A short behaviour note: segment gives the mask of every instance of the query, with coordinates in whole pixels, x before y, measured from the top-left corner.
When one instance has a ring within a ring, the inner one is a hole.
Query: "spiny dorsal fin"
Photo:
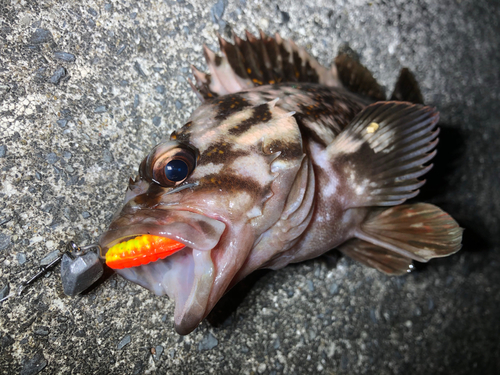
[[[389,206],[396,205],[416,196],[424,182],[417,179],[431,169],[432,165],[425,166],[434,156],[437,143],[438,130],[435,130],[439,115],[435,108],[403,102],[380,102],[369,105],[361,111],[327,148],[328,157],[340,183],[338,189],[344,193],[345,208],[368,206]]]
[[[408,68],[403,68],[401,70],[395,86],[394,91],[391,97],[391,100],[402,101],[406,101],[417,104],[424,104],[423,97],[420,90],[418,83],[413,75]]]
[[[321,65],[301,47],[297,46],[293,41],[284,40],[277,33],[273,39],[260,31],[260,39],[246,31],[247,40],[243,40],[234,34],[234,44],[224,40],[219,35],[219,42],[222,56],[217,55],[204,45],[204,53],[210,74],[203,73],[193,67],[193,73],[195,80],[194,86],[200,95],[205,99],[246,90],[256,86],[286,82],[299,82],[318,83],[327,86],[340,86],[335,65],[330,70]]]
[[[384,90],[382,89],[368,69],[348,53],[341,53],[335,58],[335,62],[337,69],[339,78],[344,86],[353,92],[373,99],[378,101],[382,101],[386,99]]]

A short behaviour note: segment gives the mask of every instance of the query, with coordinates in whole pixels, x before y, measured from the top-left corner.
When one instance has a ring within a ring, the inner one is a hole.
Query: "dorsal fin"
[[[246,31],[247,40],[243,40],[234,34],[234,44],[219,37],[221,56],[217,55],[204,45],[204,53],[210,74],[203,73],[193,67],[195,82],[192,86],[197,90],[197,94],[205,99],[246,90],[256,86],[286,82],[301,82],[316,83],[336,87],[342,86],[337,77],[337,73],[335,65],[329,70],[320,64],[302,47],[297,46],[293,41],[283,39],[277,34],[273,37],[268,36],[261,31],[259,38]]]
[[[377,82],[369,70],[365,67],[350,54],[343,52],[338,55],[335,59],[335,63],[337,68],[339,78],[344,86],[348,89],[353,92],[373,99],[377,101],[387,100],[383,89]]]
[[[424,104],[423,97],[420,90],[418,83],[413,75],[408,68],[403,68],[401,70],[395,86],[394,91],[390,100],[399,101],[405,101],[410,102],[416,104]]]

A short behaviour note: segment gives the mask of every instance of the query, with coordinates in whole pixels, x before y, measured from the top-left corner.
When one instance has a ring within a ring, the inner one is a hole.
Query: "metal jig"
[[[79,267],[69,267],[70,271],[65,274],[61,272],[62,276],[63,285],[66,294],[73,296],[84,290],[94,283],[102,275],[103,269],[102,265],[97,254],[102,250],[98,244],[93,244],[81,247],[71,240],[67,245],[66,251],[62,252],[53,260],[48,264],[40,266],[39,271],[30,278],[19,285],[14,293],[10,293],[6,296],[0,299],[0,303],[12,297],[21,296],[24,290],[48,272],[58,263],[67,258],[70,259],[69,266],[79,262]],[[90,251],[97,248],[97,253]],[[71,293],[66,293],[68,286]],[[86,254],[90,254],[85,259],[83,258]],[[83,268],[82,263],[81,259],[83,259]]]
[[[64,293],[69,296],[74,296],[82,292],[87,289],[97,281],[102,275],[104,271],[103,263],[99,256],[101,249],[99,245],[95,244],[79,248],[74,242],[70,242],[67,247],[72,250],[63,254],[61,266],[61,276]],[[94,248],[98,251],[89,251]]]

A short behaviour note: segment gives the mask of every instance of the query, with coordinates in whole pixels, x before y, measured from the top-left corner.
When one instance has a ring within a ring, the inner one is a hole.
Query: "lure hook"
[[[77,256],[81,256],[93,249],[96,249],[98,254],[100,254],[101,250],[101,249],[100,245],[96,244],[92,244],[84,246],[78,246],[74,241],[70,241],[67,245],[67,251],[61,255],[61,257],[66,253],[68,253]]]

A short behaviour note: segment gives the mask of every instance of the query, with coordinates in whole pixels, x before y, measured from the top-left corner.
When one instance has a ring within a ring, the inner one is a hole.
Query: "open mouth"
[[[110,230],[103,235],[100,240],[102,251],[101,256],[105,257],[107,264],[125,278],[150,290],[157,295],[167,295],[175,301],[174,321],[177,333],[186,334],[193,330],[204,317],[215,275],[211,252],[217,246],[226,227],[223,222],[189,211],[165,210],[138,212],[130,218],[121,217],[110,225]]]

